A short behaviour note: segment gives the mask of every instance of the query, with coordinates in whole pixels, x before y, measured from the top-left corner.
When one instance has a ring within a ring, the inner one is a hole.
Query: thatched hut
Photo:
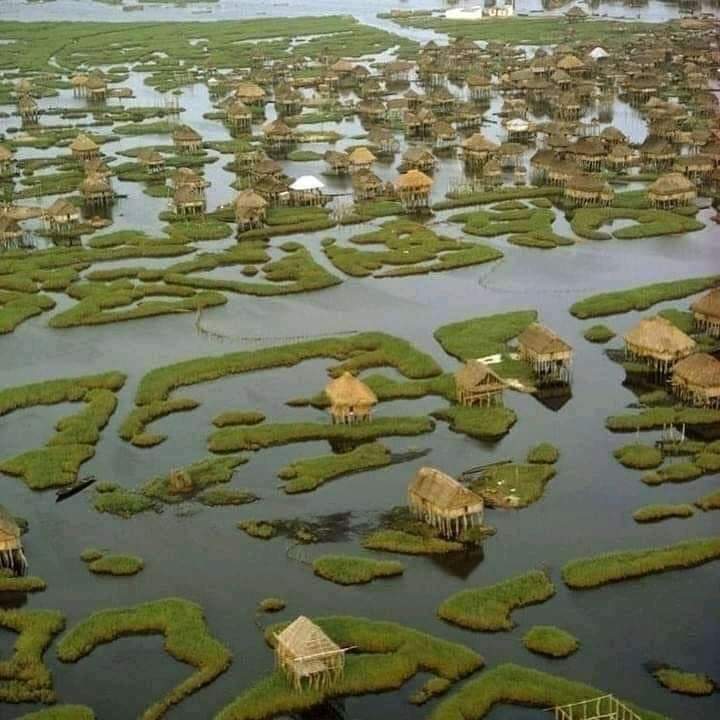
[[[682,174],[677,172],[663,174],[648,187],[647,194],[649,200],[654,207],[666,209],[689,204],[695,200],[697,193],[695,186],[689,179]]]
[[[275,653],[276,663],[285,673],[298,691],[302,689],[304,681],[310,689],[318,690],[328,688],[342,675],[345,659],[345,651],[336,644],[316,625],[306,617],[300,616],[279,633],[275,635],[276,646]]]
[[[251,189],[247,189],[240,192],[237,197],[234,204],[235,214],[235,220],[238,225],[238,231],[242,232],[248,230],[261,227],[265,220],[268,203],[263,197]]]
[[[489,75],[483,74],[473,74],[467,77],[468,90],[470,99],[474,102],[487,103],[490,98],[492,90],[492,79]]]
[[[59,198],[48,207],[43,216],[46,225],[52,233],[59,234],[64,234],[73,232],[78,226],[80,221],[80,212],[76,206],[63,198]]]
[[[411,170],[397,177],[394,182],[394,186],[401,203],[406,210],[422,210],[428,208],[431,189],[433,180],[424,173],[418,170]]]
[[[330,412],[333,423],[350,424],[357,422],[371,420],[373,407],[377,404],[377,398],[374,392],[363,382],[348,372],[344,372],[341,376],[330,381],[325,388],[325,393],[330,403]]]
[[[531,323],[518,337],[518,344],[520,357],[531,365],[540,383],[569,383],[571,379],[573,351],[571,346],[563,340],[550,329],[538,323]]]
[[[410,62],[402,60],[396,60],[385,64],[382,68],[382,72],[386,82],[391,84],[404,83],[408,82],[411,74],[415,66]]]
[[[338,175],[347,175],[350,169],[350,164],[348,155],[344,152],[331,150],[328,150],[324,153],[323,158],[332,173]]]
[[[457,133],[451,124],[443,120],[439,120],[434,124],[432,129],[434,141],[434,149],[437,151],[445,151],[455,146],[457,137]]]
[[[502,404],[505,382],[491,370],[487,364],[477,360],[469,360],[455,374],[456,397],[459,404],[469,406],[478,405],[483,406],[487,405]]]
[[[483,183],[486,188],[493,188],[502,185],[503,180],[502,175],[502,168],[499,161],[494,158],[490,158],[485,164],[482,169],[482,177]]]
[[[674,366],[671,381],[672,390],[681,400],[695,406],[715,408],[720,408],[720,360],[706,353],[695,353],[681,360]]]
[[[106,205],[112,203],[114,199],[114,193],[109,179],[99,174],[90,174],[85,177],[80,186],[80,192],[86,204],[91,205]]]
[[[242,81],[236,85],[233,93],[234,97],[242,102],[246,105],[251,106],[262,107],[266,99],[266,93],[260,86],[255,83],[246,81]]]
[[[16,219],[6,215],[0,215],[0,247],[5,248],[14,247],[21,244],[24,233]]]
[[[151,149],[143,149],[138,154],[137,158],[139,163],[146,171],[149,175],[154,176],[163,175],[165,168],[165,159],[159,152]]]
[[[673,170],[682,174],[694,182],[703,183],[710,177],[714,169],[714,165],[713,161],[710,157],[703,154],[693,154],[678,157],[673,166]]]
[[[690,308],[693,314],[696,327],[703,332],[714,337],[720,337],[720,289],[713,289],[708,292],[691,304]]]
[[[83,97],[86,93],[86,87],[88,79],[88,75],[80,73],[72,76],[70,80],[74,96],[79,97]]]
[[[174,171],[172,175],[172,182],[174,187],[176,188],[184,185],[193,187],[202,190],[211,184],[201,175],[191,168],[181,167]]]
[[[462,154],[465,165],[470,169],[478,169],[482,167],[493,153],[497,151],[498,146],[480,133],[475,133],[462,143]]]
[[[304,175],[295,180],[289,186],[289,194],[290,204],[297,207],[306,206],[319,206],[325,203],[326,199],[323,193],[324,185],[319,179],[311,175]]]
[[[442,535],[448,538],[455,538],[469,528],[482,525],[484,508],[483,499],[453,478],[439,470],[428,467],[423,467],[418,470],[408,488],[408,502],[410,510],[418,517],[440,531]]]
[[[572,6],[567,12],[564,13],[568,23],[574,23],[579,22],[587,18],[587,13],[583,9],[578,6]]]
[[[4,145],[0,145],[0,176],[6,176],[12,174],[14,161],[14,155],[12,151]]]
[[[437,163],[437,159],[427,148],[419,146],[414,146],[408,148],[403,154],[399,168],[402,173],[412,169],[420,170],[425,173],[431,173],[435,168]]]
[[[497,150],[497,158],[502,168],[513,169],[520,165],[523,154],[527,151],[526,147],[518,143],[512,142],[503,142]]]
[[[643,319],[624,335],[625,347],[625,353],[628,358],[644,362],[660,375],[668,374],[677,362],[691,354],[695,349],[696,345],[695,341],[684,333],[669,321],[659,315],[651,318]]]
[[[21,540],[21,530],[16,521],[4,506],[0,505],[0,568],[8,570],[18,575],[24,575],[27,568],[27,562],[23,552]]]
[[[69,146],[73,157],[78,160],[84,162],[95,158],[99,156],[99,147],[97,143],[85,134],[81,133],[73,140]]]
[[[238,99],[230,104],[226,110],[226,120],[234,132],[242,134],[247,134],[251,132],[252,120],[252,112],[246,104]]]
[[[361,146],[352,150],[348,157],[348,160],[351,172],[355,172],[361,170],[367,170],[371,168],[372,164],[376,161],[376,157],[368,148]]]
[[[291,86],[283,86],[276,89],[275,94],[275,108],[279,116],[291,116],[300,114],[302,110],[303,100],[303,96],[298,90]]]
[[[554,116],[559,119],[563,120],[572,121],[579,119],[582,113],[582,104],[575,93],[571,92],[563,92],[558,99],[554,106]]]
[[[296,144],[296,132],[281,119],[277,119],[263,126],[264,143],[269,154],[273,154],[279,156],[286,154],[289,149]]]
[[[352,175],[353,199],[357,202],[371,200],[383,195],[384,189],[384,183],[376,174],[368,170],[361,170]]]
[[[254,182],[254,189],[259,194],[272,206],[276,206],[280,204],[284,198],[287,198],[289,194],[289,186],[287,181],[284,176],[264,175]]]
[[[202,146],[202,138],[200,134],[188,125],[180,125],[173,130],[172,137],[174,145],[178,153],[192,153],[201,150]]]
[[[534,134],[534,126],[524,118],[516,117],[509,120],[505,123],[505,129],[507,133],[507,141],[513,143],[527,143]]]
[[[625,143],[613,145],[605,160],[608,167],[617,170],[625,168],[633,164],[636,160],[637,155],[635,151],[626,144]]]
[[[614,197],[614,191],[608,182],[600,176],[588,174],[578,173],[569,177],[568,181],[565,185],[564,196],[575,205],[580,207],[591,206],[606,206],[610,204]]]
[[[206,199],[203,189],[192,185],[188,185],[184,184],[176,187],[173,196],[173,208],[175,213],[182,216],[197,215],[204,213],[206,208]]]
[[[23,125],[34,125],[38,123],[39,115],[39,108],[37,102],[29,95],[21,95],[18,101],[18,112],[21,118]]]
[[[384,128],[374,128],[368,134],[368,142],[372,148],[373,153],[378,157],[385,158],[394,156],[399,150],[399,143],[391,131]]]
[[[600,169],[606,157],[607,153],[606,147],[602,140],[598,137],[585,137],[580,139],[570,148],[576,160],[585,170],[592,171],[596,171]]]
[[[670,167],[677,156],[677,152],[670,142],[661,138],[649,136],[641,145],[639,149],[641,161],[644,166],[654,169],[660,169]]]
[[[107,88],[107,84],[104,78],[99,73],[92,73],[87,79],[85,83],[85,96],[92,102],[100,103],[105,101],[108,92]]]

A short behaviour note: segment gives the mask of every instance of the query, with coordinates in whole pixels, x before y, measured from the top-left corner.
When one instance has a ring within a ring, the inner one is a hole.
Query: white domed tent
[[[289,187],[290,193],[290,200],[292,205],[303,206],[322,205],[324,202],[323,190],[325,186],[319,179],[311,175],[304,175],[295,180]]]

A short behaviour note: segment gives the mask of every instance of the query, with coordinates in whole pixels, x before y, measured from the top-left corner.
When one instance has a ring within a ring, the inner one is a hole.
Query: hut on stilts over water
[[[16,575],[24,575],[27,568],[27,562],[22,548],[21,537],[21,530],[17,523],[4,506],[0,505],[0,569],[8,570],[12,572]]]
[[[351,424],[357,422],[370,420],[372,416],[372,410],[378,401],[374,392],[363,382],[348,372],[344,372],[340,377],[329,382],[325,389],[325,393],[330,403],[330,412],[333,423]]]
[[[483,406],[496,404],[503,405],[504,381],[491,370],[489,366],[479,360],[470,360],[455,373],[456,398],[459,404],[469,406],[478,405]]]
[[[419,469],[408,488],[408,501],[410,510],[423,521],[438,529],[445,538],[455,538],[469,528],[482,525],[484,506],[483,498],[471,491],[453,478],[437,469],[426,467]]]
[[[692,304],[690,308],[693,313],[695,326],[700,330],[709,335],[715,337],[720,337],[720,289],[712,289]]]
[[[551,384],[556,383],[565,384],[570,382],[572,375],[572,362],[573,352],[572,347],[563,340],[550,329],[539,323],[531,323],[518,337],[519,353],[521,358],[532,366],[539,384]]]
[[[405,209],[411,211],[424,210],[428,209],[429,205],[430,192],[432,187],[432,180],[425,174],[418,170],[409,170],[408,172],[399,176],[394,182],[394,187],[400,201]]]
[[[651,318],[643,319],[624,335],[626,357],[644,362],[657,374],[663,376],[668,374],[673,368],[676,363],[689,355],[695,350],[696,345],[695,341],[684,333],[669,321],[661,316],[656,316]]]
[[[683,401],[694,406],[714,408],[720,408],[720,360],[706,353],[695,353],[679,361],[674,367],[671,382],[673,393]]]
[[[275,657],[277,666],[283,670],[297,690],[302,690],[304,680],[310,689],[323,689],[330,686],[341,677],[344,669],[346,650],[341,648],[328,637],[321,629],[305,616],[300,616],[283,630],[275,635],[276,647]]]

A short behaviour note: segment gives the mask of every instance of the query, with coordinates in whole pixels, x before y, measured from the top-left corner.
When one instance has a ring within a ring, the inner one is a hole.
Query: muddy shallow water
[[[169,439],[155,448],[140,450],[120,440],[116,429],[132,407],[137,382],[150,369],[183,359],[262,347],[231,338],[380,330],[409,339],[451,371],[457,364],[443,353],[431,334],[440,325],[476,316],[529,307],[576,348],[573,397],[556,413],[526,394],[506,393],[506,403],[518,413],[518,424],[499,443],[482,443],[454,433],[440,422],[432,434],[384,441],[395,452],[430,449],[426,457],[335,480],[308,494],[285,496],[275,473],[288,462],[329,452],[325,442],[266,449],[238,468],[231,486],[253,490],[262,500],[242,507],[194,509],[186,516],[175,508],[126,520],[98,514],[89,506],[89,492],[56,506],[53,493],[32,493],[18,480],[1,477],[0,502],[31,522],[25,545],[32,572],[48,581],[48,590],[28,598],[27,607],[61,609],[70,627],[94,610],[171,596],[188,598],[203,605],[212,633],[231,646],[235,661],[228,672],[170,712],[170,718],[208,718],[273,666],[255,621],[255,605],[264,597],[277,595],[289,603],[281,618],[343,613],[397,621],[476,648],[491,665],[509,660],[592,684],[679,720],[706,720],[720,716],[720,695],[693,700],[662,690],[642,665],[655,660],[720,677],[720,630],[716,608],[720,563],[578,593],[567,590],[558,576],[562,564],[581,555],[669,543],[719,532],[717,514],[697,512],[693,518],[640,526],[631,517],[637,507],[654,502],[691,502],[717,486],[717,476],[652,488],[612,459],[612,451],[630,438],[605,431],[605,416],[621,411],[636,397],[621,385],[624,373],[581,335],[595,321],[579,322],[566,311],[575,300],[595,292],[720,271],[719,235],[704,209],[705,230],[682,236],[631,241],[578,241],[576,245],[545,252],[508,245],[504,237],[482,240],[506,253],[498,263],[432,275],[381,280],[346,278],[342,285],[320,292],[269,299],[228,294],[228,305],[204,312],[203,323],[231,337],[215,343],[196,333],[192,316],[172,316],[87,328],[50,330],[45,314],[0,339],[0,387],[116,369],[129,374],[116,411],[84,471],[131,488],[157,474],[203,458],[213,416],[226,409],[262,410],[270,421],[327,421],[323,411],[285,406],[290,398],[313,394],[325,385],[327,361],[311,360],[293,368],[257,372],[181,389],[176,395],[201,400],[199,409],[166,417],[150,427]],[[523,457],[530,444],[549,441],[561,448],[556,474],[541,501],[519,512],[488,511],[487,520],[498,532],[485,543],[483,555],[440,560],[404,556],[405,576],[360,587],[340,588],[314,577],[306,565],[288,557],[286,539],[265,542],[247,537],[234,527],[243,518],[313,518],[350,512],[347,531],[335,542],[303,547],[294,557],[310,559],[326,552],[358,552],[358,533],[387,508],[404,503],[406,485],[416,468],[428,463],[452,474],[491,460]],[[102,720],[133,718],[190,671],[164,654],[159,638],[128,638],[98,649],[75,665],[59,664],[52,646],[46,656],[61,701],[90,704]],[[537,567],[549,567],[558,592],[551,601],[515,613],[519,626],[513,633],[475,634],[443,623],[434,614],[441,601],[460,588],[489,584]],[[0,420],[3,458],[43,444],[69,405],[16,412]],[[399,692],[345,700],[347,720],[424,718],[433,704],[417,709],[406,702],[418,677]],[[157,234],[164,224],[156,217],[167,201],[146,197],[137,183],[115,184],[126,197],[115,206],[113,229],[134,228]],[[528,653],[519,639],[532,624],[556,624],[580,638],[581,651],[565,661],[550,661]],[[92,576],[78,557],[88,545],[141,555],[147,565],[140,575],[124,580]],[[209,140],[229,137],[222,124],[201,118],[209,108],[205,88],[193,85],[179,97],[184,120]],[[41,6],[4,2],[3,17],[59,19],[68,7],[75,13],[82,3],[61,0]],[[210,207],[232,200],[232,174],[222,169],[230,156],[205,167]],[[330,270],[319,245],[323,237],[347,238],[380,222],[279,239],[300,241]],[[439,398],[383,403],[377,415],[419,415],[445,405]],[[212,19],[253,15],[255,4],[220,2],[209,16],[173,9],[173,18]],[[136,14],[92,3],[93,19],[143,20],[167,18],[168,9],[151,8]],[[616,103],[614,124],[635,139],[644,135],[644,123],[630,107]],[[435,175],[437,200],[460,175],[459,162],[444,159]],[[267,12],[285,14],[348,11],[331,0],[322,5],[267,6]],[[545,718],[540,710],[500,707],[489,715],[494,720]],[[364,130],[355,120],[321,127],[343,132],[342,149]],[[137,105],[153,104],[162,97],[132,76]],[[432,220],[434,230],[454,236],[462,234],[443,211]],[[156,140],[142,135],[103,146],[104,154]],[[606,319],[618,335],[639,319],[638,312]],[[320,173],[324,163],[284,163],[289,174]],[[393,4],[380,1],[355,14],[364,21]],[[65,94],[41,101],[45,106],[83,104]],[[672,14],[677,7],[652,2],[640,11]],[[0,718],[17,718],[24,710],[2,704]],[[0,630],[0,658],[8,656],[10,635]],[[162,267],[174,260],[115,262]],[[394,177],[394,165],[378,165],[379,176]],[[333,192],[347,191],[348,183],[327,180]],[[686,307],[688,300],[657,305],[649,314],[665,307]],[[30,148],[17,154],[19,158],[44,155]],[[231,243],[198,243],[201,251]],[[555,229],[570,234],[561,218]],[[495,125],[482,130],[496,138]]]

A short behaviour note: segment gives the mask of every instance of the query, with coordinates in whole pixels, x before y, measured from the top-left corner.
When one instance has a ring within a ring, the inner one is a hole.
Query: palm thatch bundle
[[[424,521],[440,530],[441,534],[448,538],[458,537],[467,529],[482,524],[484,507],[483,499],[453,478],[439,470],[427,466],[419,469],[408,487],[408,503],[411,511]]]
[[[21,530],[17,523],[4,506],[0,505],[0,567],[11,571],[19,575],[24,575],[27,567],[27,562],[23,552],[21,541]]]
[[[346,652],[335,643],[315,624],[305,616],[300,616],[275,636],[276,646],[276,663],[287,675],[297,690],[302,690],[304,680],[310,689],[326,689],[342,675]]]
[[[674,366],[671,383],[674,392],[680,399],[693,405],[716,408],[720,407],[720,361],[707,353],[695,353],[681,360]]]
[[[491,369],[487,364],[478,360],[470,360],[454,374],[457,402],[465,406],[502,404],[505,382],[497,375]]]
[[[661,208],[670,208],[688,204],[695,200],[697,193],[695,186],[686,176],[678,172],[673,172],[662,175],[648,187],[647,196],[653,206]]]
[[[660,316],[643,319],[624,335],[626,357],[644,361],[659,374],[667,374],[677,362],[691,354],[695,349],[696,345],[695,341],[680,330],[668,320]]]
[[[720,289],[713,289],[701,297],[690,306],[691,311],[693,312],[695,324],[697,328],[714,337],[720,337]]]
[[[378,402],[376,395],[366,384],[348,372],[344,372],[341,376],[330,381],[325,388],[325,393],[330,403],[330,413],[334,423],[351,424],[355,422],[370,420],[373,408]]]

